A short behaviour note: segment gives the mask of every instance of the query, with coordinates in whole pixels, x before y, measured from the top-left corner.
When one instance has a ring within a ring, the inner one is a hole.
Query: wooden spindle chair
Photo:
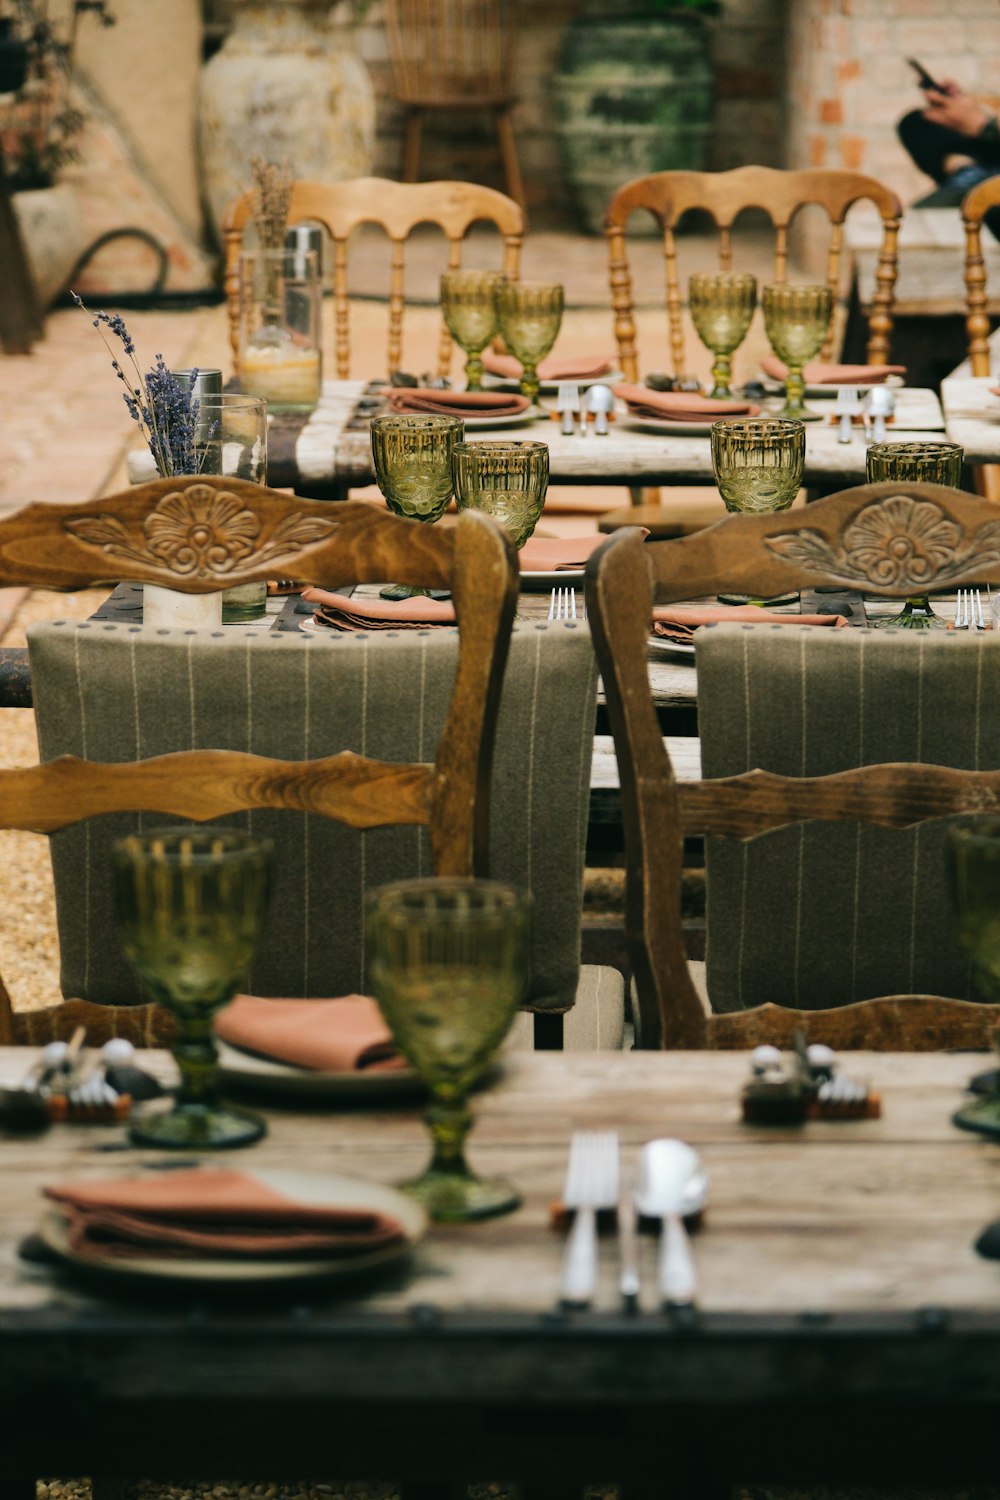
[[[502,237],[502,270],[513,279],[518,278],[525,219],[519,204],[494,189],[457,181],[438,181],[415,184],[370,177],[335,183],[298,181],[293,184],[288,217],[289,226],[308,221],[321,224],[331,236],[334,248],[333,277],[336,378],[349,379],[352,363],[348,243],[353,232],[364,223],[379,225],[392,243],[385,375],[394,374],[401,365],[404,315],[406,306],[405,243],[419,224],[437,225],[447,238],[447,258],[440,269],[456,269],[462,264],[462,242],[472,224],[483,221],[496,225]],[[244,231],[254,215],[253,192],[246,192],[229,205],[223,225],[225,252],[225,289],[234,369],[239,370],[240,260]],[[443,322],[436,371],[442,377],[449,373],[454,345]]]
[[[713,217],[719,233],[718,269],[723,273],[741,269],[733,245],[733,223],[746,208],[761,209],[770,216],[775,232],[773,281],[788,280],[789,226],[798,210],[813,203],[825,209],[831,222],[824,280],[839,296],[844,219],[854,203],[868,199],[875,204],[883,222],[883,236],[876,273],[876,290],[869,316],[868,363],[884,362],[888,359],[897,264],[897,238],[902,209],[896,194],[875,179],[853,171],[817,169],[787,171],[749,165],[722,173],[667,171],[634,180],[614,192],[606,214],[611,296],[620,363],[628,381],[640,379],[632,285],[625,232],[632,213],[641,209],[652,213],[662,228],[666,275],[666,302],[673,369],[678,376],[685,373],[682,309],[684,300],[678,274],[676,232],[682,216],[692,210],[705,210]],[[829,359],[834,335],[833,324],[821,357]]]

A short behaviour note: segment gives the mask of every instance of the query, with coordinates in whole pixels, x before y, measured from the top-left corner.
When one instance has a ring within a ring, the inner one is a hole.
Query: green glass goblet
[[[961,484],[964,450],[960,445],[950,443],[888,442],[869,446],[865,457],[868,483],[899,482],[923,482],[940,484],[958,488]],[[902,611],[892,617],[874,620],[872,628],[945,629],[947,623],[934,614],[927,594],[907,596]]]
[[[510,1211],[521,1201],[517,1193],[506,1181],[476,1177],[465,1162],[464,1142],[472,1121],[466,1100],[470,1089],[489,1065],[513,1021],[527,983],[530,896],[507,886],[482,880],[428,879],[394,883],[370,894],[367,915],[368,972],[371,986],[398,1046],[432,1092],[426,1119],[433,1142],[433,1157],[423,1175],[401,1186],[424,1205],[433,1220],[444,1222],[474,1220]]]
[[[523,364],[519,388],[522,394],[534,403],[541,389],[536,366],[553,347],[561,325],[564,306],[564,291],[561,284],[513,281],[504,279],[496,287],[496,300],[499,328],[508,349]]]
[[[762,301],[766,333],[774,351],[787,367],[785,404],[775,415],[784,418],[802,420],[819,420],[819,414],[806,407],[803,399],[805,387],[802,371],[805,363],[820,353],[827,335],[833,311],[833,291],[826,285],[800,285],[781,283],[764,287]]]
[[[977,982],[988,999],[1000,999],[1000,818],[979,818],[969,823],[951,828],[948,842],[948,868],[955,927],[958,939],[968,953]],[[978,1097],[955,1114],[952,1121],[961,1128],[1000,1138],[1000,1095],[999,1091]],[[994,1043],[1000,1041],[998,1032]]]
[[[535,441],[498,441],[458,442],[453,450],[453,480],[458,509],[474,508],[489,514],[509,532],[517,549],[521,548],[533,532],[542,513],[549,481],[549,450],[547,444]]]
[[[270,886],[271,843],[245,833],[211,826],[177,826],[129,836],[114,843],[112,854],[114,900],[123,949],[160,1004],[178,1020],[178,1037],[173,1053],[182,1077],[173,1110],[134,1122],[130,1134],[135,1144],[189,1150],[211,1150],[248,1145],[267,1133],[263,1119],[218,1102],[218,1060],[211,1018],[230,1001],[245,978],[261,936]]]
[[[455,444],[464,436],[464,421],[459,417],[411,414],[389,414],[373,418],[371,425],[371,443],[376,480],[390,510],[396,514],[426,523],[437,522],[452,496],[452,455]],[[381,590],[381,597],[394,600],[429,594],[433,597],[446,598],[448,593],[403,585],[392,585]]]
[[[503,273],[468,269],[449,271],[442,274],[440,281],[440,299],[445,323],[453,339],[466,354],[466,388],[471,391],[481,390],[484,370],[481,354],[499,329],[495,289],[504,278]]]
[[[750,326],[757,301],[757,281],[752,275],[727,275],[695,274],[688,279],[688,304],[694,327],[701,341],[715,357],[712,369],[713,387],[709,394],[714,399],[731,399],[731,356],[745,338]]]
[[[801,422],[777,417],[723,419],[712,424],[711,443],[713,470],[719,490],[728,511],[747,513],[772,513],[787,509],[795,499],[802,482],[805,452],[805,428]],[[722,603],[774,605],[795,602],[795,593],[768,599],[732,594],[718,595]]]

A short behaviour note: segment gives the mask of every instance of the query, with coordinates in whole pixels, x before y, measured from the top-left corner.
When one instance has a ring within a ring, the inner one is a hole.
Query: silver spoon
[[[614,394],[609,386],[602,384],[594,384],[589,390],[586,397],[586,408],[595,413],[595,420],[594,429],[595,435],[608,435],[609,431],[608,419],[609,413],[614,409]]]
[[[681,1140],[665,1138],[652,1141],[642,1148],[639,1166],[639,1182],[635,1197],[636,1206],[641,1216],[661,1219],[659,1275],[661,1299],[665,1307],[690,1307],[695,1301],[697,1289],[696,1275],[688,1236],[683,1220],[685,1214],[696,1211],[704,1201],[707,1179],[696,1151]]]

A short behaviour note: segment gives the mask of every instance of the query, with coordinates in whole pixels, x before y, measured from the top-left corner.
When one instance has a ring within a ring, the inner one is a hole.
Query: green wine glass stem
[[[483,390],[482,381],[484,366],[480,351],[468,355],[465,366],[466,386],[467,391],[479,391]]]
[[[520,393],[532,403],[537,401],[540,391],[540,381],[537,374],[537,367],[535,363],[524,360],[522,364],[522,373],[519,385]]]
[[[802,420],[812,416],[804,402],[805,386],[802,363],[788,362],[786,381],[786,403],[776,415],[782,418]]]
[[[713,387],[710,393],[710,399],[731,399],[733,395],[731,387],[731,357],[726,354],[717,354],[712,367]]]
[[[173,1049],[173,1055],[180,1073],[180,1082],[176,1097],[178,1109],[215,1107],[219,1098],[218,1050],[213,1038],[212,1022],[215,1011],[198,1013],[187,1007],[178,1007],[174,1012],[179,1022],[177,1039]]]
[[[424,1115],[432,1140],[432,1158],[427,1171],[436,1176],[469,1179],[472,1175],[465,1159],[465,1142],[472,1123],[472,1116],[464,1097],[446,1097],[438,1092]]]

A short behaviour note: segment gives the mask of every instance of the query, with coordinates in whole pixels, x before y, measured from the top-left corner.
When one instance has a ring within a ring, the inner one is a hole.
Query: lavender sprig
[[[71,292],[73,299],[90,317],[109,351],[113,371],[125,387],[123,399],[130,416],[141,432],[161,477],[171,477],[199,472],[201,466],[194,442],[199,403],[192,397],[198,370],[193,368],[186,383],[179,382],[166,366],[162,354],[157,353],[155,367],[143,374],[137,360],[135,346],[122,317],[101,311],[93,314],[77,293]],[[120,343],[128,368],[121,363],[109,335]]]

